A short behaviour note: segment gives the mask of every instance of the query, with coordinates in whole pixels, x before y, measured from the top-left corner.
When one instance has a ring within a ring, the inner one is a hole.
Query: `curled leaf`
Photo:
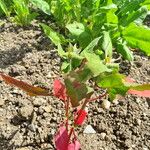
[[[76,138],[73,142],[68,145],[68,150],[78,150],[82,147],[81,146],[78,140]]]
[[[68,132],[64,124],[62,124],[59,129],[54,138],[55,145],[57,150],[79,150],[81,146],[80,145],[79,141],[74,137],[72,141],[70,142],[68,142],[69,136]]]
[[[55,145],[57,150],[67,150],[68,148],[67,149],[68,145],[68,137],[69,139],[68,133],[65,126],[63,125],[61,125],[57,133],[54,138]]]
[[[39,87],[35,87],[27,83],[16,79],[10,76],[6,75],[2,73],[0,73],[0,75],[4,81],[8,84],[15,86],[21,89],[26,92],[27,92],[28,95],[33,96],[50,96],[51,94],[48,89],[46,89]]]
[[[75,124],[78,125],[82,125],[85,120],[87,115],[87,111],[85,110],[80,109],[80,110],[77,111],[77,118],[75,120]]]
[[[60,99],[65,101],[67,98],[65,85],[63,83],[62,84],[60,80],[56,79],[54,81],[53,88],[53,92],[54,96],[55,96]]]

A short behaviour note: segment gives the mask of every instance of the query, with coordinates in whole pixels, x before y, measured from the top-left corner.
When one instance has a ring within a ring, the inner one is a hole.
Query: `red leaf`
[[[136,95],[144,97],[150,97],[150,90],[139,91],[130,89],[128,92],[130,94]]]
[[[85,120],[87,115],[87,111],[81,109],[79,110],[78,110],[77,114],[77,118],[75,120],[75,124],[78,125],[82,125],[84,121]]]
[[[43,96],[50,96],[51,94],[50,95],[49,90],[38,87],[33,87],[35,86],[30,85],[27,83],[16,79],[11,77],[11,76],[6,75],[0,72],[0,75],[4,81],[8,84],[15,86],[27,92],[27,94],[29,94],[31,96],[38,96],[36,95]]]
[[[80,141],[74,140],[73,142],[68,145],[68,150],[79,150],[81,147],[80,143],[78,142]]]
[[[61,83],[61,81],[57,79],[55,80],[54,81],[53,89],[54,91],[53,92],[54,96],[55,96],[60,99],[65,101],[67,99],[66,90],[66,89],[63,83]]]
[[[59,130],[54,138],[55,144],[57,150],[67,150],[68,148],[68,137],[69,139],[68,133],[65,126],[63,125],[61,125],[59,129]]]

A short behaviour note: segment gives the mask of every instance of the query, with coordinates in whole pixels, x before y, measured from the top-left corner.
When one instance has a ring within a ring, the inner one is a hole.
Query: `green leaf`
[[[117,9],[117,5],[112,3],[113,4],[108,4],[110,5],[100,7],[99,11],[102,12],[107,12],[108,10],[115,9],[116,10]]]
[[[122,55],[124,59],[126,59],[130,61],[133,61],[134,57],[133,58],[133,54],[128,47],[125,41],[124,43],[120,40],[121,41],[117,42],[117,52],[118,52]]]
[[[150,84],[142,84],[144,85],[131,86],[130,89],[136,90],[139,91],[150,90]]]
[[[64,61],[61,66],[61,70],[65,73],[67,73],[69,70],[69,64],[70,66],[69,62],[65,61]]]
[[[67,55],[65,51],[63,50],[61,45],[59,43],[57,46],[57,50],[60,57],[65,58],[66,58],[66,54]]]
[[[124,77],[125,76],[118,73],[113,74],[108,75],[104,74],[102,77],[102,75],[98,77],[97,82],[98,86],[102,87],[103,88],[118,88],[124,85],[123,81]]]
[[[142,7],[137,10],[138,11],[133,11],[132,13],[127,16],[127,18],[125,18],[123,17],[121,21],[123,22],[121,23],[123,26],[127,26],[131,23],[135,21],[136,23],[141,24],[142,24],[142,23],[146,17],[148,12],[148,10],[146,6],[142,6]]]
[[[60,34],[56,32],[50,27],[44,24],[45,23],[40,23],[40,24],[42,27],[45,33],[51,40],[56,46],[63,44],[65,42],[66,42],[65,38]]]
[[[102,60],[99,59],[101,58],[97,55],[93,53],[87,53],[89,52],[85,53],[84,54],[84,55],[87,60],[87,62],[85,66],[90,69],[91,73],[92,71],[93,77],[94,77],[98,76],[100,73],[109,72],[111,72],[111,69],[108,69],[106,65],[103,64]]]
[[[110,101],[112,101],[117,97],[115,96],[120,95],[125,96],[127,92],[129,89],[128,87],[122,86],[123,87],[116,88],[112,88],[108,89],[108,93],[109,95]]]
[[[92,73],[90,69],[86,66],[83,68],[83,70],[77,72],[79,77],[79,81],[81,82],[85,82],[91,78],[92,78]]]
[[[128,42],[128,44],[135,48],[139,48],[149,56],[150,56],[150,29],[146,28],[145,28],[142,26],[137,26],[137,25],[133,23],[133,25],[132,23],[129,27],[125,28],[122,34],[123,34],[123,38]]]
[[[117,10],[118,9],[116,4],[113,3],[112,0],[108,0],[105,2],[105,6],[100,7],[99,10],[99,15],[102,15],[102,13],[105,13],[105,17],[103,18],[105,18],[107,23],[112,23],[117,24],[118,22],[118,18],[115,14],[115,13]]]
[[[142,6],[145,5],[147,6],[148,10],[150,10],[150,0],[143,0],[145,1],[141,4]]]
[[[117,10],[113,11],[115,10],[110,10],[106,15],[106,17],[107,23],[111,23],[116,24],[118,23],[118,18],[116,14],[115,16],[115,11]]]
[[[111,39],[109,33],[110,32],[105,31],[103,32],[103,36],[102,49],[104,50],[105,54],[105,58],[106,60],[108,56],[111,60],[112,56],[112,44]]]
[[[125,96],[126,93],[129,89],[130,88],[125,85],[124,84],[123,80],[125,77],[125,76],[118,73],[114,73],[112,74],[104,74],[102,77],[102,75],[98,77],[96,82],[98,86],[100,86],[102,88],[106,88],[108,91],[109,97],[111,101],[115,99],[117,94],[124,96]]]
[[[99,38],[95,38],[82,52],[81,55],[84,55],[84,53],[89,52],[93,52],[94,47],[97,46],[99,41],[101,37],[97,37]]]
[[[88,44],[92,41],[92,37],[91,32],[90,33],[87,29],[86,31],[79,35],[79,38],[78,36],[77,40],[79,43],[80,47],[84,48],[87,47]]]
[[[134,9],[136,11],[140,6],[140,4],[144,1],[142,0],[134,0],[130,1],[131,2],[127,1],[123,2],[119,12],[117,13],[120,14],[125,17],[126,15],[132,13]]]
[[[88,90],[85,84],[81,84],[80,82],[76,81],[76,79],[71,77],[71,79],[67,78],[65,80],[65,85],[67,90],[67,94],[70,98],[72,106],[75,107],[79,106],[79,102],[83,99],[86,98],[86,97]]]
[[[0,6],[2,10],[8,18],[9,16],[10,18],[10,10],[9,12],[8,8],[5,3],[4,0],[0,0]]]
[[[45,13],[49,15],[51,14],[50,11],[50,7],[48,3],[46,1],[42,0],[30,0],[31,3],[35,6],[40,9]]]
[[[85,28],[83,24],[82,23],[74,22],[74,23],[66,25],[66,27],[72,35],[78,36],[84,32],[85,30]]]

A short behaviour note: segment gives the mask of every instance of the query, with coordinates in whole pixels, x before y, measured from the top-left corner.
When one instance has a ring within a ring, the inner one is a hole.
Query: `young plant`
[[[60,46],[59,52],[66,60],[67,66],[65,69],[66,72],[63,77],[63,81],[57,80],[59,79],[54,80],[53,92],[49,92],[49,90],[44,88],[36,87],[22,81],[17,80],[1,72],[0,77],[7,83],[16,86],[21,89],[27,92],[31,96],[54,96],[61,100],[64,103],[65,115],[64,121],[60,123],[60,126],[55,136],[54,135],[55,146],[57,150],[79,150],[81,146],[79,141],[77,138],[76,128],[83,124],[88,114],[87,108],[87,104],[93,102],[97,100],[102,101],[102,106],[108,109],[111,102],[115,99],[117,95],[125,96],[127,94],[132,94],[146,97],[150,97],[150,84],[144,84],[140,85],[134,82],[129,78],[119,73],[118,72],[118,68],[100,59],[100,57],[92,52],[96,44],[99,39],[93,41],[82,51],[80,56],[77,55],[77,48],[71,46],[70,50],[65,52]],[[92,96],[94,95],[95,88],[100,90],[103,89],[104,93],[99,95],[96,97]],[[93,81],[93,87],[89,86],[89,81]],[[108,97],[108,99],[105,98]]]
[[[35,20],[35,18],[37,15],[37,13],[33,12],[32,14],[29,9],[29,4],[28,0],[13,0],[13,7],[16,14],[15,18],[14,16],[14,21],[19,25],[24,26],[29,25],[34,18]]]

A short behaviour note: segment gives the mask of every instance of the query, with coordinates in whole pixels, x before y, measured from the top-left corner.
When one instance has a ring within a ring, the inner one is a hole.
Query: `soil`
[[[53,97],[30,97],[20,90],[14,87],[11,87],[0,80],[0,150],[54,150],[53,135],[55,134],[64,113],[63,105],[61,101]],[[79,140],[82,146],[82,150],[150,150],[150,98],[142,98],[129,95],[118,101],[118,104],[114,103],[109,110],[104,110],[101,106],[100,102],[98,101],[89,104],[89,114],[87,120],[83,126],[79,131]],[[10,75],[16,78],[27,82],[33,85],[38,85],[45,86],[51,89],[54,78],[60,78],[60,66],[61,60],[57,54],[57,52],[53,47],[49,39],[45,37],[45,36],[35,21],[29,28],[21,28],[4,20],[0,27],[0,71]],[[150,83],[150,62],[148,57],[141,53],[135,51],[135,60],[131,63],[121,60],[120,65],[120,72],[124,73],[133,78],[139,83]],[[87,134],[82,133],[88,124],[97,132],[94,134]]]

